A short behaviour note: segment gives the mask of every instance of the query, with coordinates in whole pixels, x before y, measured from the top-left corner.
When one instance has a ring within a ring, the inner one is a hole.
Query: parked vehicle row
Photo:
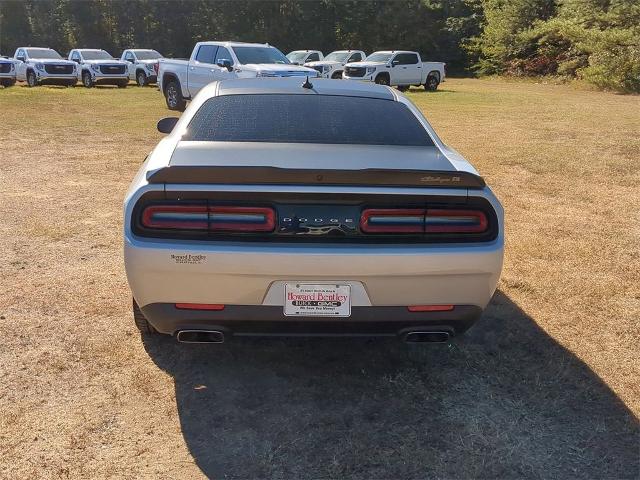
[[[13,59],[0,59],[0,84],[6,87],[14,85],[16,81],[26,81],[30,87],[43,84],[75,85],[78,80],[87,88],[102,84],[112,84],[124,89],[132,79],[141,86],[157,83],[170,110],[184,111],[187,103],[205,86],[211,82],[239,78],[276,77],[317,77],[371,82],[383,85],[395,86],[403,92],[411,86],[422,86],[432,92],[445,80],[445,64],[441,62],[423,62],[419,53],[412,51],[377,51],[368,56],[361,50],[336,50],[325,57],[319,50],[295,50],[285,56],[280,50],[268,44],[216,41],[196,43],[189,59],[167,59],[153,49],[127,49],[118,60],[102,49],[73,49],[66,60],[52,48],[18,47]]]
[[[19,47],[12,58],[0,57],[0,85],[7,87],[13,86],[18,81],[26,82],[29,87],[40,85],[53,85],[74,86],[79,81],[88,88],[98,85],[107,84],[125,88],[132,79],[142,86],[157,82],[158,62],[162,55],[155,50],[143,49],[129,49],[124,51],[120,59],[116,59],[103,49],[74,49],[70,51],[67,59],[63,58],[58,52],[50,48],[32,47]]]

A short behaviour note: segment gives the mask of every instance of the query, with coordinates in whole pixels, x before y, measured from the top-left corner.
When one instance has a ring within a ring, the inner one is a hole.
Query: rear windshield
[[[183,140],[194,141],[259,142],[335,144],[385,145],[404,146],[434,146],[431,138],[415,116],[404,104],[390,100],[357,97],[304,94],[253,94],[249,95],[229,95],[210,98],[201,106],[192,119]]]

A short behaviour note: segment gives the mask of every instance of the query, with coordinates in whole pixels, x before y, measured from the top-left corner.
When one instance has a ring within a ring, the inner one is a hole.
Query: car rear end
[[[437,342],[466,330],[480,314],[495,290],[502,264],[503,242],[502,208],[490,190],[475,172],[455,169],[431,134],[405,104],[399,103],[389,89],[367,86],[372,97],[307,94],[229,94],[194,103],[172,135],[160,144],[134,182],[125,205],[125,262],[129,282],[139,309],[155,330],[189,341],[211,341],[237,335],[394,335],[409,339],[418,334]],[[375,111],[387,113],[385,119],[376,119]]]

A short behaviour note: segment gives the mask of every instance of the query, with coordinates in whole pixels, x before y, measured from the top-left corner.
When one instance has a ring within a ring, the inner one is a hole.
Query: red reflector
[[[242,207],[212,206],[209,209],[210,231],[261,232],[270,232],[274,230],[275,226],[275,213],[272,208],[254,207]]]
[[[175,306],[177,309],[198,310],[213,310],[217,311],[225,309],[225,304],[208,304],[186,303],[176,303]]]
[[[412,306],[407,306],[408,311],[413,312],[433,312],[450,311],[454,309],[454,305],[416,305]]]
[[[426,210],[425,225],[425,233],[481,233],[486,231],[488,226],[487,216],[484,212],[476,210],[433,209]]]
[[[208,226],[208,216],[207,207],[203,205],[154,205],[145,208],[142,217],[142,226],[149,228],[172,229],[201,230],[206,230]]]
[[[360,224],[361,230],[366,233],[424,233],[424,221],[425,209],[367,209],[362,212]]]

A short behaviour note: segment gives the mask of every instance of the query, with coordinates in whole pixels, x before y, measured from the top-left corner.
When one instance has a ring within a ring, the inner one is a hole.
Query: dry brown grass
[[[145,155],[159,139],[154,121],[167,114],[155,89],[0,89],[0,285],[0,477],[234,477],[469,478],[474,477],[639,478],[639,313],[640,97],[580,91],[564,86],[499,81],[450,80],[439,93],[410,92],[444,139],[478,166],[505,205],[508,241],[504,273],[497,296],[482,320],[465,337],[445,350],[432,349],[423,361],[408,360],[404,346],[390,342],[257,340],[228,346],[195,348],[176,344],[170,339],[139,338],[130,315],[130,298],[121,260],[121,204],[127,185]]]

